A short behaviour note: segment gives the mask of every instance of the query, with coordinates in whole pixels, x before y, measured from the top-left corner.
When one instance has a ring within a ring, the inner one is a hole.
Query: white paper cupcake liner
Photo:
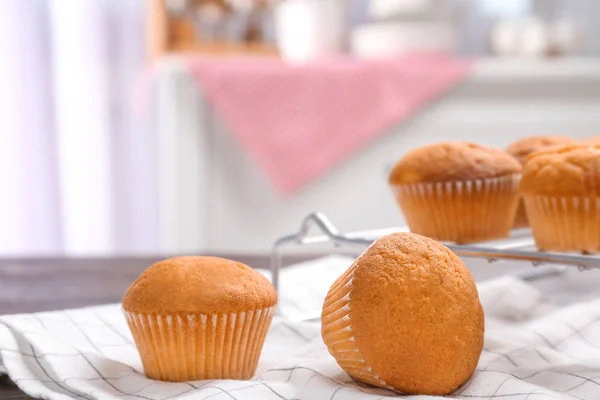
[[[265,338],[274,313],[274,306],[245,312],[222,314],[188,314],[154,315],[134,313],[123,310],[141,357],[145,373],[149,378],[166,381],[179,381],[213,379],[249,379],[255,372]]]
[[[508,236],[512,226],[518,202],[518,188],[520,177],[519,173],[502,177],[462,181],[392,185],[392,189],[412,232],[421,234],[438,240],[465,243],[485,240]]]
[[[350,302],[350,294],[352,290],[352,282],[357,263],[361,256],[355,262],[331,287],[324,303],[322,314],[322,337],[329,351],[343,370],[356,379],[377,386],[394,390],[387,382],[380,377],[366,361],[364,356],[357,345],[352,325]]]
[[[600,253],[600,197],[560,197],[525,194],[524,199],[528,216],[537,247],[542,250],[573,251],[588,253]]]

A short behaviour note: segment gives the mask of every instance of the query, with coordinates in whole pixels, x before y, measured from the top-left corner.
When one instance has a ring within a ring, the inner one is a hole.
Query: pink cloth
[[[209,60],[191,59],[189,65],[208,99],[227,126],[261,167],[281,194],[290,194],[325,173],[338,163],[349,156],[441,95],[469,73],[472,62],[441,55],[417,55],[384,61],[363,61],[344,59],[331,60],[299,66],[291,66],[277,60]]]

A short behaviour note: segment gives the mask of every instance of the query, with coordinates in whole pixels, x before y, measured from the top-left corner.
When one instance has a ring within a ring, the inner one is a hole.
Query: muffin
[[[567,145],[575,143],[575,140],[566,136],[536,136],[532,137],[529,137],[516,141],[507,148],[507,152],[518,160],[522,164],[529,155],[537,151],[555,146]],[[517,209],[514,224],[514,228],[528,227],[529,223],[527,217],[524,204],[520,199]]]
[[[439,240],[466,243],[488,240],[508,236],[513,223],[518,199],[518,185],[521,169],[519,162],[507,153],[500,150],[465,142],[452,142],[430,145],[416,149],[408,153],[395,164],[389,178],[389,183],[411,231]]]
[[[597,253],[600,249],[600,146],[571,145],[541,151],[531,154],[525,163],[520,189],[523,197],[537,247],[541,250],[572,251],[587,253]]]
[[[264,276],[242,263],[215,257],[198,257],[172,257],[152,265],[130,286],[124,296],[122,304],[126,319],[140,354],[145,374],[148,378],[165,381],[180,381],[214,379],[249,379],[254,374],[266,335],[270,325],[277,300],[276,291]]]
[[[360,381],[406,394],[446,395],[452,392],[468,381],[477,366],[484,342],[484,316],[475,284],[467,268],[457,255],[437,241],[412,233],[395,233],[377,240],[332,285],[326,297],[322,312],[322,337],[330,353],[348,374]]]

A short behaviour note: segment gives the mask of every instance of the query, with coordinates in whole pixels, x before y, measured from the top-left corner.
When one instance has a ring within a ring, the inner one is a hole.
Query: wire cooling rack
[[[600,256],[571,253],[542,252],[537,250],[529,229],[519,229],[513,231],[508,239],[479,243],[471,245],[460,245],[449,243],[443,243],[461,257],[486,259],[490,262],[507,261],[528,261],[534,266],[550,264],[556,267],[550,268],[531,270],[519,275],[521,279],[532,280],[545,276],[562,272],[568,267],[576,267],[580,270],[600,268]],[[275,288],[279,290],[279,272],[282,266],[283,249],[291,245],[300,246],[330,243],[337,247],[344,245],[360,245],[367,246],[377,239],[394,232],[409,232],[406,226],[364,231],[350,232],[340,232],[323,213],[312,213],[304,218],[297,233],[285,236],[276,241],[273,248],[271,258],[272,282]],[[310,234],[312,228],[317,228],[318,234]]]

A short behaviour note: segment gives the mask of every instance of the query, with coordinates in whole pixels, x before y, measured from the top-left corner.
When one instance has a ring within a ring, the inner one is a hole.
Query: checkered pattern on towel
[[[0,317],[0,353],[5,369],[20,388],[32,396],[47,399],[133,399],[156,400],[185,399],[331,399],[380,399],[397,395],[389,391],[372,388],[355,381],[342,371],[327,352],[322,342],[318,323],[295,322],[279,317],[275,318],[266,343],[256,376],[250,381],[201,381],[181,383],[167,383],[150,380],[144,377],[140,360],[118,304],[98,307],[66,311]],[[503,278],[480,286],[480,295],[486,311],[486,332],[485,349],[474,377],[450,397],[469,399],[600,399],[600,300],[559,308],[554,307],[534,288],[514,278]],[[335,275],[348,266],[350,259],[331,257],[284,271],[282,282],[287,283],[281,297],[282,304],[298,313],[320,306],[326,285],[308,285],[312,279],[288,280],[295,276],[324,276]]]

